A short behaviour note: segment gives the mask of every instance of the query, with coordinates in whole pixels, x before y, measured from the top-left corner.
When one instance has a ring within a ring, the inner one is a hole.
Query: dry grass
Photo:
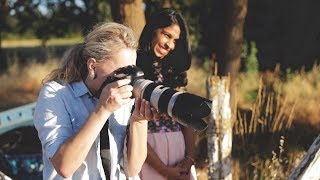
[[[187,88],[188,92],[201,96],[206,97],[206,82],[208,75],[204,70],[195,63],[194,63],[195,61],[194,60],[189,71],[188,72],[188,83]]]
[[[250,178],[244,178],[247,179],[259,179],[282,180],[286,180],[290,175],[295,167],[297,167],[303,158],[306,154],[306,152],[304,151],[292,151],[286,152],[284,151],[289,151],[283,147],[285,142],[283,135],[280,140],[278,148],[272,150],[272,157],[270,158],[264,158],[257,154],[253,155],[249,160],[247,163],[251,163],[248,165],[252,170],[252,174],[248,174],[248,170],[245,170],[246,174],[245,176]]]
[[[262,81],[263,85],[266,87],[267,91],[271,91],[277,96],[281,96],[282,100],[289,106],[295,106],[295,110],[292,115],[294,121],[306,124],[306,123],[311,125],[320,130],[320,65],[314,65],[312,69],[309,71],[300,70],[286,75],[281,74],[277,68],[272,72],[264,72],[260,74]],[[238,80],[238,106],[241,108],[250,109],[255,102],[256,98],[258,94],[259,84],[259,76],[255,76],[251,74],[247,73],[240,73]],[[286,111],[285,113],[290,114],[291,112]]]
[[[291,105],[287,103],[287,98],[282,96],[274,92],[268,92],[266,87],[260,79],[259,87],[255,103],[253,105],[248,112],[249,113],[244,113],[238,112],[238,116],[234,126],[234,132],[236,135],[240,135],[245,139],[243,136],[253,134],[269,132],[273,133],[281,131],[283,129],[287,129],[291,128],[293,116],[294,109],[296,104]]]
[[[285,82],[284,89],[284,94],[290,99],[290,103],[298,102],[296,105],[296,110],[294,114],[295,120],[303,123],[307,122],[316,127],[320,130],[320,65],[314,65],[311,71],[306,72],[302,69],[301,71],[295,72],[289,80]]]
[[[54,59],[50,59],[44,63],[38,63],[34,61],[30,62],[25,66],[20,65],[17,61],[13,61],[13,63],[9,65],[9,67],[6,72],[0,74],[1,87],[0,92],[0,101],[2,102],[0,105],[0,109],[4,110],[18,105],[24,104],[35,101],[37,97],[42,84],[42,80],[50,71],[58,66],[58,60]]]
[[[10,48],[27,47],[36,47],[41,45],[41,40],[37,39],[22,40],[16,39],[18,40],[3,40],[2,44],[2,48]],[[68,39],[64,38],[59,38],[51,39],[47,41],[46,45],[70,45],[78,43],[80,43],[84,40],[83,39],[80,35],[79,37],[69,38]]]
[[[233,154],[235,161],[239,161],[238,164],[242,164],[241,166],[233,167],[234,171],[238,171],[238,179],[286,179],[298,164],[302,158],[301,154],[305,154],[304,150],[295,151],[295,149],[285,149],[285,138],[284,134],[290,138],[289,132],[292,127],[293,114],[295,109],[295,104],[289,104],[286,97],[285,97],[266,86],[261,77],[255,102],[250,110],[240,110],[238,113],[237,120],[234,125]],[[279,144],[276,143],[279,137]]]

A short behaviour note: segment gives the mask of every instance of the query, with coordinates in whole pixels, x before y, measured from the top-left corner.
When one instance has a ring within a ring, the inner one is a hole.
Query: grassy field
[[[41,45],[41,41],[38,39],[30,39],[26,40],[3,40],[2,43],[2,48],[11,48],[28,47],[36,47]],[[75,38],[70,38],[66,39],[64,38],[58,39],[60,38],[55,39],[51,39],[47,41],[46,45],[49,46],[66,45],[70,45],[78,43],[80,43],[84,40],[83,39],[82,37],[73,37]]]
[[[237,80],[237,93],[238,111],[237,120],[234,125],[233,132],[233,149],[232,153],[233,163],[233,175],[234,179],[286,179],[303,157],[315,137],[319,133],[320,127],[320,65],[315,64],[313,68],[309,71],[301,70],[293,72],[280,72],[277,67],[272,71],[255,73],[245,72],[241,72]],[[13,60],[5,71],[0,74],[1,87],[0,92],[0,109],[3,110],[20,105],[35,101],[37,97],[42,84],[43,77],[50,71],[58,66],[59,59],[49,58],[45,62],[29,61],[27,64],[21,65],[18,60]],[[188,71],[189,83],[187,90],[192,93],[202,96],[206,96],[206,81],[208,74],[203,66],[193,63],[190,70]],[[207,179],[207,168],[206,132],[198,135],[197,146],[197,172],[200,180]],[[72,44],[81,40],[77,39],[68,41],[57,40],[51,43]],[[35,41],[33,42],[28,40],[28,43],[20,42],[15,42],[22,46],[25,44],[37,46],[39,42]],[[14,48],[14,42],[6,42],[3,46]]]

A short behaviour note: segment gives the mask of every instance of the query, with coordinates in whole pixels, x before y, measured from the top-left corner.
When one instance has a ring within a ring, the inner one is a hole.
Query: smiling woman
[[[180,34],[180,28],[177,24],[173,24],[167,27],[161,28],[155,30],[155,35],[152,41],[152,45],[154,52],[157,57],[161,59],[168,55],[170,51],[174,50],[175,46],[176,46],[176,42],[179,38]]]
[[[171,9],[161,9],[153,14],[145,26],[140,37],[139,42],[140,49],[138,50],[137,64],[145,73],[145,78],[154,81],[154,82],[177,90],[182,89],[188,84],[186,71],[190,68],[191,62],[191,52],[188,40],[188,32],[185,21],[179,13]],[[170,118],[167,114],[162,114],[160,120],[148,121],[148,155],[141,171],[140,176],[143,180],[188,179],[197,179],[194,164],[194,150],[195,152],[194,138],[195,134],[193,129],[185,127],[179,124],[174,118]]]

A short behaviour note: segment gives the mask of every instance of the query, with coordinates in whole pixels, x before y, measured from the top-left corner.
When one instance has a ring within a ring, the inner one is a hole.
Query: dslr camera
[[[132,65],[120,68],[114,71],[112,75],[107,77],[103,84],[102,84],[98,93],[98,98],[102,90],[107,84],[123,79],[130,79],[133,87],[133,97],[138,97],[146,100],[150,102],[151,106],[158,110],[161,113],[166,113],[176,121],[185,126],[190,127],[199,132],[203,131],[207,128],[207,124],[202,118],[206,117],[210,114],[211,110],[211,101],[205,98],[192,94],[185,92],[180,92],[173,89],[154,82],[150,80],[144,79],[144,74],[142,70],[136,66]]]

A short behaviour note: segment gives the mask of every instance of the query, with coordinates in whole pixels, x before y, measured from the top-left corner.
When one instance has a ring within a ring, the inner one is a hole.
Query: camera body
[[[122,79],[130,79],[131,83],[130,83],[133,87],[133,97],[138,97],[146,100],[150,102],[151,106],[158,110],[161,113],[165,113],[181,124],[187,127],[191,127],[197,131],[204,131],[207,127],[207,123],[201,118],[207,117],[211,112],[211,101],[205,98],[192,94],[185,92],[180,92],[173,89],[172,88],[157,84],[150,80],[144,79],[144,74],[142,70],[136,66],[133,65],[129,66],[123,67],[114,71],[112,76],[107,77],[107,78],[101,86],[98,94],[98,98],[103,88],[108,84],[116,81]]]

